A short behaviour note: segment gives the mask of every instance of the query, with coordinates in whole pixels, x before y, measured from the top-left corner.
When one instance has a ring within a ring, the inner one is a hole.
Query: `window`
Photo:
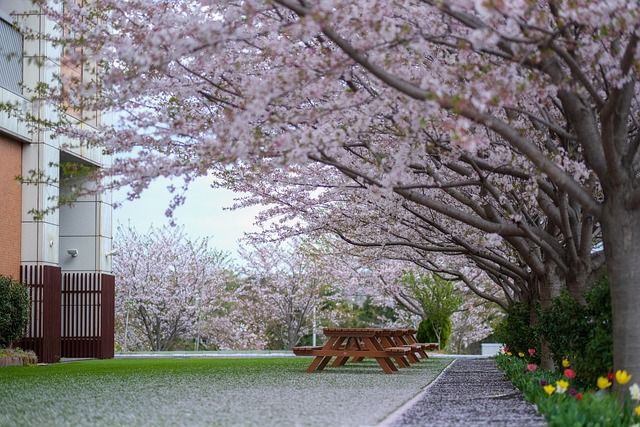
[[[0,86],[15,93],[22,94],[22,86],[21,88],[23,69],[23,36],[9,23],[0,17]]]

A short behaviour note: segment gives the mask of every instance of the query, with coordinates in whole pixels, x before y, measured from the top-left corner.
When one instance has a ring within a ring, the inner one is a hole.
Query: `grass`
[[[385,375],[375,361],[371,360],[310,374],[303,372],[310,362],[310,358],[295,358],[155,359],[124,359],[88,361],[41,366],[9,367],[0,369],[0,426],[35,425],[62,426],[174,426],[178,425],[237,426],[375,425],[428,385],[453,359],[432,358],[390,375]]]

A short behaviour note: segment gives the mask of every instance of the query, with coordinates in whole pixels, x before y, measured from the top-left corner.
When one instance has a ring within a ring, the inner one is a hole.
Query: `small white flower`
[[[636,383],[634,383],[629,389],[630,395],[631,393],[631,398],[635,400],[640,400],[640,388],[638,384]]]

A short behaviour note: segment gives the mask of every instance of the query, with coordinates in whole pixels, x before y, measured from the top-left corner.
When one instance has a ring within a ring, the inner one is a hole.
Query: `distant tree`
[[[19,282],[7,276],[0,276],[0,348],[5,347],[10,347],[14,341],[20,339],[29,320],[29,314],[30,302],[27,287]]]
[[[349,327],[388,327],[396,322],[399,318],[398,313],[394,308],[377,304],[374,301],[371,296],[365,296],[361,302],[353,302],[351,306],[354,316],[349,319]]]
[[[444,323],[438,328],[438,334],[435,333],[436,329],[430,320],[428,318],[421,321],[417,329],[416,337],[419,342],[430,343],[437,343],[439,349],[443,349],[447,347],[452,331],[452,323],[450,319],[446,319]]]
[[[461,354],[466,347],[475,342],[478,342],[490,336],[493,332],[492,325],[496,323],[502,316],[502,312],[497,305],[493,303],[478,297],[470,292],[466,292],[463,298],[464,300],[459,310],[452,314],[451,318],[452,324],[452,332],[447,350],[453,353]]]
[[[423,317],[431,327],[439,345],[443,342],[442,335],[445,328],[448,324],[450,333],[451,327],[451,317],[460,307],[463,301],[462,297],[452,282],[444,279],[437,275],[422,275],[409,270],[404,275],[401,280],[422,310]]]
[[[116,314],[122,335],[118,337],[123,349],[128,350],[132,344],[143,345],[155,351],[168,350],[178,338],[189,336],[196,340],[200,339],[199,329],[207,315],[221,305],[225,294],[225,283],[230,274],[226,269],[229,261],[224,253],[211,249],[207,238],[191,240],[182,228],[163,227],[159,228],[150,227],[148,234],[140,234],[131,226],[119,226],[115,246],[122,255],[114,258],[114,273],[118,284],[116,296]]]
[[[328,253],[324,253],[320,244],[295,238],[287,243],[255,244],[249,249],[241,248],[240,254],[245,263],[244,274],[249,278],[247,284],[238,295],[245,320],[251,320],[265,335],[268,331],[275,335],[276,341],[288,348],[295,346],[302,336],[310,332],[312,314],[315,307],[318,311],[331,301],[339,300],[341,296],[335,289],[344,281],[345,269],[340,260]],[[324,312],[325,316],[332,313]]]

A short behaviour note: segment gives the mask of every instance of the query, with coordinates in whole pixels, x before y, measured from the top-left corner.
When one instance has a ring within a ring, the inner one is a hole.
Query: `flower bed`
[[[531,360],[536,352],[532,348],[527,355],[521,352],[514,356],[506,346],[504,351],[495,357],[498,365],[516,387],[522,391],[526,399],[537,406],[540,413],[544,415],[550,426],[625,426],[640,425],[640,388],[637,383],[628,386],[632,376],[623,371],[606,374],[600,377],[596,384],[581,386],[576,372],[572,370],[569,358],[565,358],[559,372],[540,370]]]

